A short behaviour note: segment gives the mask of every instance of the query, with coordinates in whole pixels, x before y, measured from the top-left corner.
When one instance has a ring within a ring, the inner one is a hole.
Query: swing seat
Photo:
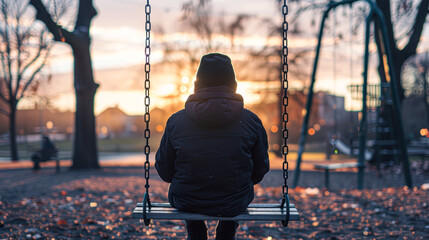
[[[286,207],[281,208],[280,204],[250,204],[246,211],[239,215],[234,217],[221,217],[204,215],[195,213],[183,212],[179,211],[171,206],[169,203],[151,203],[151,208],[147,208],[146,217],[147,219],[168,220],[222,220],[245,221],[284,221],[286,218]],[[137,203],[137,205],[133,212],[133,218],[138,219],[143,219],[143,203]],[[299,214],[294,204],[290,204],[290,216],[289,221],[299,221]]]

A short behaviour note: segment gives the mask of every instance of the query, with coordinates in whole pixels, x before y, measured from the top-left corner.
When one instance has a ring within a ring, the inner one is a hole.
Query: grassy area
[[[142,137],[140,138],[134,138],[112,139],[103,139],[98,141],[98,150],[104,152],[142,152],[146,143],[146,140]],[[161,136],[153,136],[155,137],[151,137],[150,142],[151,149],[152,151],[158,148]]]
[[[145,143],[145,139],[142,137],[134,137],[132,138],[103,139],[98,139],[98,150],[101,152],[143,152]],[[38,142],[32,142],[30,143],[18,143],[18,149],[20,157],[27,157],[31,156],[31,153],[35,151],[41,147],[41,144]],[[73,141],[69,140],[65,140],[61,141],[54,141],[57,148],[60,152],[71,152],[73,149]],[[9,144],[0,144],[0,157],[10,157],[10,148]],[[152,152],[158,148],[161,136],[153,136],[150,140],[150,144]]]

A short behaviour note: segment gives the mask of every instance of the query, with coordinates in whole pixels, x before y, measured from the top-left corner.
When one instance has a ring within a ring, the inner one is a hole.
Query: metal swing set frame
[[[363,67],[362,107],[362,115],[359,127],[359,150],[357,167],[358,171],[357,188],[362,189],[364,185],[365,152],[366,148],[367,118],[368,75],[369,55],[370,26],[374,19],[378,20],[381,26],[380,38],[383,45],[381,54],[383,54],[384,63],[388,68],[388,74],[391,78],[389,83],[392,95],[394,120],[396,135],[397,140],[405,178],[405,182],[408,187],[412,187],[412,180],[410,172],[409,162],[401,112],[397,87],[397,81],[395,73],[396,69],[393,65],[393,58],[387,31],[386,23],[384,19],[382,11],[378,8],[374,2],[370,0],[343,0],[337,2],[333,1],[328,4],[321,21],[318,37],[318,41],[309,90],[306,105],[306,113],[303,122],[300,136],[297,163],[294,178],[293,187],[298,186],[302,156],[304,152],[306,137],[314,92],[314,87],[316,80],[316,76],[322,41],[325,22],[328,17],[330,12],[337,7],[346,4],[351,5],[356,2],[365,2],[370,6],[370,11],[366,17],[365,28],[364,62]],[[386,94],[384,91],[380,94]]]

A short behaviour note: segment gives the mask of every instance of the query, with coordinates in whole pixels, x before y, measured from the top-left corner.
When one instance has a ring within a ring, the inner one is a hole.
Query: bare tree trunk
[[[99,84],[94,83],[93,71],[91,62],[90,47],[91,41],[89,31],[92,19],[97,13],[93,5],[93,0],[80,0],[78,15],[73,32],[70,32],[57,25],[52,19],[41,0],[30,0],[30,2],[37,10],[36,18],[44,23],[53,35],[55,40],[67,43],[72,47],[74,59],[74,83],[76,98],[75,129],[75,133],[72,170],[73,169],[99,168],[97,145],[97,140],[95,130],[94,101],[95,94]]]
[[[10,121],[9,128],[10,149],[11,159],[13,161],[17,161],[19,160],[19,156],[18,152],[16,134],[16,106],[10,106],[9,121]],[[11,104],[9,105],[14,105],[12,104]]]
[[[98,84],[95,84],[93,77],[91,58],[89,48],[89,37],[87,42],[82,42],[85,47],[77,48],[73,47],[73,51],[75,62],[74,76],[75,80],[76,107],[75,120],[75,132],[73,158],[73,163],[72,168],[76,169],[89,168],[99,168],[95,127],[94,104],[94,99]]]

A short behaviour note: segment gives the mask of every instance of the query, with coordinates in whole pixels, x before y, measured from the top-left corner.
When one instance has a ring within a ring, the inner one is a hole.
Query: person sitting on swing
[[[224,217],[233,217],[243,213],[254,198],[254,185],[262,181],[263,177],[269,170],[268,145],[266,132],[260,119],[252,112],[244,108],[242,96],[236,93],[237,85],[234,69],[228,56],[218,53],[210,53],[202,57],[196,75],[196,80],[194,84],[194,93],[188,97],[184,109],[174,114],[168,119],[160,145],[156,155],[155,167],[163,181],[170,183],[168,198],[171,205],[180,211],[197,213],[206,215]],[[204,221],[186,220],[188,239],[207,239],[207,228]],[[235,234],[239,224],[235,221],[219,221],[216,230],[216,239],[235,239]]]

